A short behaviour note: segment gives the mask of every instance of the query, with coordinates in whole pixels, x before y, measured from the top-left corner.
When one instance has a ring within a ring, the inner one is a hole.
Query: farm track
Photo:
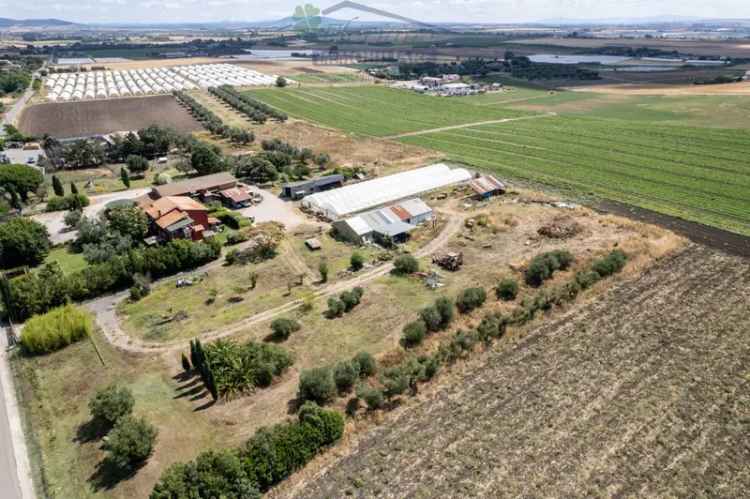
[[[512,122],[545,118],[557,116],[557,113],[552,112],[540,115],[536,115],[514,118],[509,118],[457,125],[439,128],[430,129],[405,133],[382,138],[384,140],[392,140],[402,138],[443,132],[468,128],[472,128],[478,126],[507,123]]]
[[[121,350],[133,353],[167,353],[184,348],[186,339],[158,343],[139,340],[127,334],[121,327],[116,311],[117,305],[129,295],[126,291],[89,301],[86,305],[95,315],[97,323],[110,343]],[[296,310],[303,305],[303,301],[298,299],[265,311],[219,329],[199,335],[202,341],[212,341],[231,336],[251,327]],[[364,286],[373,281],[390,273],[393,269],[393,263],[388,263],[370,269],[351,279],[333,283],[314,291],[312,296],[317,299],[323,299],[358,286]],[[465,217],[451,211],[449,220],[441,233],[419,250],[415,252],[415,256],[420,257],[428,256],[436,252],[448,243],[452,237],[460,231]],[[222,265],[223,261],[219,260],[191,272],[204,272]],[[293,251],[292,247],[282,248],[281,253],[288,262],[292,259],[288,253]],[[305,265],[300,258],[299,264]]]
[[[335,462],[309,482],[301,483],[285,497],[311,498],[336,497],[576,497],[588,496],[649,497],[708,495],[739,498],[750,485],[746,465],[750,457],[746,436],[750,428],[750,347],[746,335],[750,322],[746,307],[750,300],[750,261],[692,244],[684,251],[657,264],[635,280],[621,282],[600,298],[540,327],[523,338],[499,344],[478,367],[427,400],[401,414],[395,421],[375,429],[361,441],[352,454]]]

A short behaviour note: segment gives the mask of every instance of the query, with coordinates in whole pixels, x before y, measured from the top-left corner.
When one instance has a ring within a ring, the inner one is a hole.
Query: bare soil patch
[[[729,95],[750,96],[750,82],[739,82],[735,83],[708,85],[673,85],[646,83],[624,83],[601,85],[584,86],[571,88],[571,90],[610,94],[633,95],[689,96],[696,95],[704,95],[708,96],[717,95]]]
[[[162,96],[61,103],[48,103],[36,105],[26,109],[20,119],[19,128],[26,134],[38,136],[46,134],[58,138],[67,138],[109,133],[117,131],[136,130],[154,124],[171,127],[182,132],[200,131],[201,126],[185,109],[180,106],[172,96]]]
[[[588,303],[522,337],[512,337],[488,353],[481,364],[414,408],[404,410],[395,420],[368,433],[348,456],[332,460],[320,471],[274,492],[277,497],[581,497],[664,497],[693,495],[697,491],[719,491],[724,497],[741,497],[750,485],[750,476],[744,471],[750,455],[745,437],[750,429],[750,344],[745,340],[750,320],[744,308],[750,299],[750,262],[693,244],[688,249],[665,259],[638,278],[623,280],[599,300]]]
[[[266,60],[250,61],[226,60],[223,62],[228,62],[232,64],[266,73],[271,73],[282,76],[291,76],[302,72],[309,73],[355,73],[358,71],[348,67],[333,65],[314,65],[312,61],[286,60],[278,60],[270,61]]]

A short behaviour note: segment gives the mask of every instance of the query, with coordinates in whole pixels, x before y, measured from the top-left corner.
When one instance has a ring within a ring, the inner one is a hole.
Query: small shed
[[[500,181],[493,176],[489,175],[484,175],[474,179],[469,182],[470,187],[473,189],[477,197],[481,199],[487,199],[494,196],[502,194],[506,192],[506,186]]]
[[[287,198],[296,200],[301,199],[311,194],[337,188],[342,186],[345,180],[343,175],[336,174],[302,181],[284,184],[282,187],[282,195]]]

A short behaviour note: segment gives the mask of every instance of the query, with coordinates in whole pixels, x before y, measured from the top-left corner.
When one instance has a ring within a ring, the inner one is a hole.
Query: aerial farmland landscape
[[[85,6],[66,0],[9,1],[0,22],[0,289],[4,347],[0,361],[0,497],[12,499],[53,498],[248,499],[268,498],[747,497],[750,483],[750,167],[750,9],[737,0],[688,5],[671,0],[634,6],[611,2],[531,2],[500,6],[468,0],[458,8],[436,1],[314,4],[186,1]]]

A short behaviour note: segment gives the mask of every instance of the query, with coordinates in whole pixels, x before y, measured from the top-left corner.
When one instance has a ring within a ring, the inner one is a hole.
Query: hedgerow
[[[528,285],[536,287],[540,286],[543,282],[551,278],[554,272],[558,270],[567,270],[573,262],[574,258],[572,254],[565,250],[558,250],[538,255],[532,259],[525,273],[525,280]]]

